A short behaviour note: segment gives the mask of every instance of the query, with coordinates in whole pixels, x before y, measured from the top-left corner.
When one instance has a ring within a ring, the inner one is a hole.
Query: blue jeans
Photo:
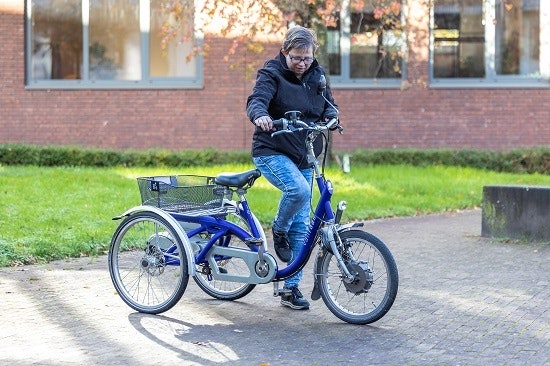
[[[253,161],[257,168],[268,181],[277,188],[283,192],[279,203],[278,210],[273,222],[273,227],[274,231],[283,232],[287,232],[289,237],[291,247],[293,254],[292,258],[296,258],[304,242],[310,220],[310,205],[313,173],[313,169],[309,168],[300,170],[286,155],[271,155],[267,156],[254,157]],[[285,280],[285,287],[290,288],[298,285],[302,277],[302,270]]]

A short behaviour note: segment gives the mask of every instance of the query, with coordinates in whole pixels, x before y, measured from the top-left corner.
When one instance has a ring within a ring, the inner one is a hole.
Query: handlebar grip
[[[271,137],[277,136],[277,135],[288,132],[288,123],[289,121],[284,118],[280,118],[282,119],[273,120],[272,123],[273,128],[277,131],[271,133]]]
[[[326,123],[326,127],[330,129],[335,127],[338,126],[338,119],[336,118],[332,118],[331,120]]]
[[[339,120],[338,118],[333,118],[325,125],[330,131],[338,130],[341,135],[343,132],[343,127],[340,125]]]
[[[279,130],[284,130],[288,128],[288,120],[284,119],[286,118],[280,118],[282,119],[273,120],[272,123],[274,129]]]

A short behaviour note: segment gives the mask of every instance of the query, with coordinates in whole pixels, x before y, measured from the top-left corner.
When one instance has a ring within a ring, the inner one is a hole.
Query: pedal
[[[287,289],[283,287],[283,289],[279,290],[279,282],[273,282],[274,289],[273,294],[274,297],[282,296],[282,295],[291,293],[291,290]]]
[[[278,297],[279,295],[279,282],[275,281],[274,283],[273,281],[273,295],[274,297]]]
[[[286,295],[290,296],[292,293],[292,291],[288,289],[284,288],[283,289],[279,291],[279,295],[278,296],[284,297]]]
[[[263,239],[261,238],[257,238],[251,237],[244,240],[245,244],[251,246],[258,246],[263,244]]]

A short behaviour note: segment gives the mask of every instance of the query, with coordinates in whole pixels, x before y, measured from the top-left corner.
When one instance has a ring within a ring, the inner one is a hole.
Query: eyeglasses
[[[297,65],[301,63],[302,62],[305,64],[303,65],[308,65],[312,64],[315,59],[316,58],[311,57],[307,57],[303,58],[296,56],[290,56],[289,54],[289,59],[290,59],[292,64]]]

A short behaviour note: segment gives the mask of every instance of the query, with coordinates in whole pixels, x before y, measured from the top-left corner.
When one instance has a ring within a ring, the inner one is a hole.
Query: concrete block
[[[482,211],[482,236],[488,237],[522,239],[533,240],[550,241],[550,187],[542,186],[484,186],[483,190]]]

